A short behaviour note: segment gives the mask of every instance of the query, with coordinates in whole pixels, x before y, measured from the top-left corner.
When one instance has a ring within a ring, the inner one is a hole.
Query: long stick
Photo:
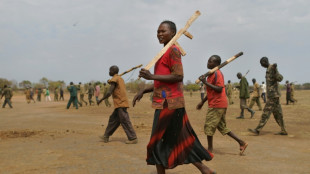
[[[223,67],[234,60],[244,54],[242,53],[244,52],[241,52],[228,59],[226,61],[212,69],[203,75],[206,77],[212,74],[217,70]],[[194,82],[197,84],[201,81],[198,79]]]
[[[139,65],[134,67],[118,75],[121,76],[132,71],[133,70],[141,67],[143,65],[141,64]],[[110,79],[106,82],[110,83],[110,80],[112,79]]]
[[[187,22],[184,28],[180,29],[177,33],[156,56],[144,67],[144,69],[149,70],[162,56],[170,47],[176,43],[177,39],[179,39],[182,34],[186,34],[187,37],[191,37],[193,36],[186,31],[194,21],[198,18],[201,13],[198,11],[196,11]]]
[[[120,74],[120,76],[121,76],[132,71],[133,70],[141,67],[143,65],[141,64],[139,65],[134,67]]]

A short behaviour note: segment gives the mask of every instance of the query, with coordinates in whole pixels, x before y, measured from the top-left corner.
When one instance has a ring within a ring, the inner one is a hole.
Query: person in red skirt
[[[154,74],[151,74],[147,69],[141,69],[138,76],[148,80],[154,80],[154,84],[147,88],[140,90],[133,99],[133,106],[142,98],[144,93],[153,92],[152,106],[155,110],[154,118],[151,136],[149,144],[147,146],[147,158],[146,160],[148,165],[156,165],[157,173],[160,174],[165,174],[165,169],[171,169],[179,165],[191,163],[199,169],[202,174],[211,174],[216,172],[214,172],[201,162],[204,160],[208,161],[213,158],[213,154],[209,152],[202,146],[189,121],[185,108],[185,103],[183,93],[183,68],[181,60],[181,54],[179,48],[173,44],[157,62],[154,69]],[[160,43],[165,45],[173,38],[176,33],[176,27],[174,23],[170,21],[163,21],[159,26],[157,33],[157,36]]]

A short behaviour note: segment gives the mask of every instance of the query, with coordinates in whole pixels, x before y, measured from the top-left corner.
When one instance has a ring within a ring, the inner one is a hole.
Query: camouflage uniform
[[[283,80],[283,76],[279,73],[277,69],[272,67],[272,65],[269,65],[266,72],[266,76],[267,94],[267,101],[265,106],[263,112],[261,119],[258,125],[255,130],[260,132],[265,125],[270,117],[270,116],[272,112],[277,123],[281,128],[281,132],[286,133],[285,127],[283,119],[283,115],[282,110],[279,99],[280,95],[279,87],[279,83],[277,82],[281,82]]]
[[[258,106],[260,111],[262,110],[262,107],[260,102],[260,98],[259,89],[260,87],[258,83],[256,81],[255,84],[253,86],[253,94],[249,107],[250,108],[252,109],[253,106],[256,102]]]
[[[233,92],[231,83],[228,83],[226,86],[226,91],[229,102],[230,105],[234,103],[232,99],[232,96]]]
[[[30,90],[31,89],[27,88],[24,93],[25,93],[26,97],[26,100],[29,105],[30,101]]]
[[[79,85],[80,95],[80,101],[81,103],[85,103],[86,105],[86,107],[88,103],[84,100],[85,88],[83,84],[81,84]]]
[[[1,97],[1,99],[4,95],[5,97],[5,98],[2,108],[5,108],[5,105],[8,104],[10,108],[12,108],[11,101],[11,99],[13,95],[12,89],[8,87],[6,87],[3,91]]]
[[[297,101],[294,97],[295,89],[295,85],[293,84],[291,84],[291,98],[294,102],[298,102]]]
[[[109,89],[107,85],[104,85],[103,90],[103,96],[105,96],[107,94],[108,90]],[[108,107],[111,107],[111,105],[109,101],[109,98],[107,98],[103,101],[105,101],[105,105]]]
[[[88,90],[88,95],[89,105],[92,105],[90,104],[95,103],[92,99],[93,95],[94,95],[94,91],[95,91],[93,86],[91,85],[89,85]]]

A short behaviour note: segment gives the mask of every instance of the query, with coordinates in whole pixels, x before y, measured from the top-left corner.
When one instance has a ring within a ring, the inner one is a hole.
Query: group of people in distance
[[[73,102],[73,106],[76,107],[77,110],[79,105],[81,107],[84,105],[82,104],[91,105],[89,106],[94,105],[99,101],[99,97],[101,89],[99,83],[97,83],[96,82],[95,87],[91,84],[93,83],[89,83],[87,88],[86,89],[85,85],[80,82],[78,83],[80,84],[76,85],[72,82],[70,82],[70,84],[67,88],[70,93],[70,97],[68,102],[67,104],[67,108],[68,110]],[[108,91],[108,85],[105,83],[103,83],[103,95],[105,95]],[[105,104],[107,107],[111,107],[111,105],[107,97],[105,100]],[[84,99],[84,95],[87,94],[88,96],[88,103]],[[95,103],[92,99],[94,95],[95,97],[96,101]],[[78,97],[78,90],[80,95],[79,96],[79,100]]]

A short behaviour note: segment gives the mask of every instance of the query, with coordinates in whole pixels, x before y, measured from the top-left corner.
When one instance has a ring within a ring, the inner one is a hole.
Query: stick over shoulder
[[[219,65],[207,72],[208,73],[203,74],[204,77],[206,77],[212,74],[217,70],[220,69],[234,60],[239,57],[243,55],[243,52],[239,52],[239,53],[228,59],[226,61]],[[200,81],[198,78],[195,82],[196,84],[200,83]]]
[[[149,70],[162,56],[171,46],[175,44],[180,47],[177,41],[182,35],[183,34],[191,39],[194,37],[187,31],[187,30],[194,21],[199,17],[201,13],[198,11],[196,11],[187,22],[185,26],[176,33],[176,34],[156,56],[144,67],[144,69]],[[184,55],[186,54],[184,50],[181,48],[183,56]]]

